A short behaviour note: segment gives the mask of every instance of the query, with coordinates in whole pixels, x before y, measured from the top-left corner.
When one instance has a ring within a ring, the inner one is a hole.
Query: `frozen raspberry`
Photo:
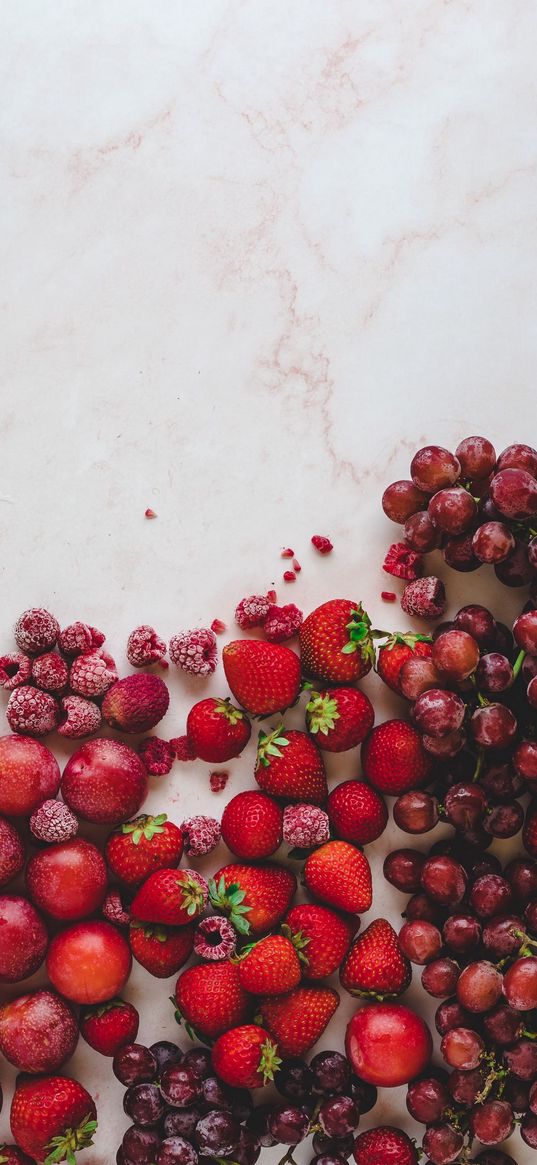
[[[32,662],[28,656],[22,653],[9,653],[0,657],[0,687],[10,691],[23,684],[27,683],[31,676]]]
[[[187,818],[181,825],[183,836],[185,853],[189,856],[200,857],[213,851],[219,843],[221,836],[220,824],[215,818],[200,815]]]
[[[32,662],[32,678],[39,688],[53,692],[58,692],[64,689],[67,685],[69,677],[69,669],[67,664],[61,656],[54,652],[49,652],[35,658]]]
[[[196,759],[196,753],[194,748],[187,735],[184,735],[170,740],[170,746],[176,759],[182,762],[191,761]]]
[[[167,686],[159,676],[151,673],[137,673],[116,681],[108,690],[102,703],[102,713],[107,723],[112,727],[127,733],[147,732],[163,719],[169,705],[169,694]]]
[[[296,575],[294,571],[289,570],[284,572],[283,577],[284,582],[294,582],[296,579]]]
[[[215,670],[217,665],[217,654],[215,632],[202,628],[178,633],[170,639],[169,653],[173,663],[179,668],[190,674],[205,676],[212,674]]]
[[[383,570],[390,575],[407,580],[414,580],[422,576],[423,570],[423,559],[421,555],[408,547],[405,543],[400,542],[391,544],[388,550],[383,565]]]
[[[229,779],[229,773],[226,771],[215,771],[210,774],[210,787],[212,792],[216,793],[222,791],[226,786]]]
[[[408,583],[401,598],[401,606],[406,614],[432,620],[441,617],[445,612],[447,603],[444,584],[435,576],[428,576]]]
[[[320,554],[325,555],[329,553],[333,550],[333,545],[328,537],[318,535],[311,536],[311,543]]]
[[[70,684],[74,692],[83,696],[96,697],[103,695],[114,682],[118,679],[118,675],[115,663],[111,656],[101,649],[87,654],[77,656],[72,663],[70,671]]]
[[[140,668],[156,663],[160,663],[166,655],[166,643],[158,635],[154,628],[149,625],[140,625],[130,633],[127,643],[126,653],[128,661],[133,667]]]
[[[235,613],[235,620],[239,627],[244,630],[252,629],[263,625],[267,616],[270,605],[270,601],[266,595],[251,595],[242,599],[236,608]]]
[[[75,815],[65,803],[58,800],[50,799],[45,801],[35,810],[30,819],[30,830],[40,840],[51,844],[68,840],[77,836],[79,823]]]
[[[171,770],[175,754],[174,750],[170,742],[155,736],[151,736],[142,741],[138,747],[138,753],[142,760],[149,774],[157,776],[168,774]]]
[[[303,621],[303,612],[293,603],[279,607],[275,605],[270,605],[264,628],[265,637],[271,642],[280,643],[297,634],[299,628]]]
[[[329,818],[325,812],[317,806],[305,803],[286,806],[284,810],[283,821],[283,837],[287,844],[302,849],[307,849],[325,842],[329,840],[330,832]]]
[[[117,890],[112,890],[106,896],[101,907],[101,912],[105,919],[111,923],[118,926],[129,926],[130,918],[129,914],[122,901],[120,894]]]
[[[34,655],[52,648],[56,643],[60,630],[59,625],[55,617],[44,608],[32,608],[22,613],[15,624],[14,633],[17,645],[21,651]]]
[[[52,695],[26,685],[14,689],[11,694],[7,705],[6,716],[12,731],[23,734],[36,737],[44,736],[56,728],[60,715],[58,704]]]
[[[198,956],[207,960],[218,961],[230,958],[235,953],[237,934],[231,922],[224,916],[215,915],[202,920],[198,925],[194,937],[194,951]]]
[[[62,717],[57,729],[59,735],[71,739],[76,739],[91,735],[99,729],[102,721],[101,711],[97,704],[90,700],[76,695],[67,695],[61,699]]]
[[[210,628],[215,634],[221,634],[227,630],[227,626],[224,622],[217,618],[212,621]]]
[[[90,652],[97,650],[105,642],[105,635],[93,626],[78,621],[69,625],[60,632],[58,643],[60,649],[66,656],[73,656]]]

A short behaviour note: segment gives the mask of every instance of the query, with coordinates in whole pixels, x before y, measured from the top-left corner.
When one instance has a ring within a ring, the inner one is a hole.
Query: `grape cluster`
[[[382,497],[382,506],[388,518],[404,527],[404,543],[399,545],[413,553],[412,573],[406,574],[397,569],[392,571],[401,577],[414,578],[421,572],[422,554],[440,548],[447,564],[459,572],[475,571],[483,564],[491,564],[499,580],[507,586],[516,587],[537,582],[537,451],[526,444],[511,444],[497,457],[494,447],[485,437],[473,436],[461,441],[454,453],[434,444],[419,449],[410,465],[410,480],[398,480],[387,487]]]

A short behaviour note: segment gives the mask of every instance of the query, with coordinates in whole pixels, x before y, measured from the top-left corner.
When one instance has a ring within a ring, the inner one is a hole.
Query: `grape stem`
[[[513,666],[513,675],[516,680],[521,670],[522,664],[527,653],[523,650],[521,650],[518,655]]]
[[[479,749],[476,762],[476,766],[472,778],[472,782],[476,782],[479,779],[484,762],[485,753],[483,749]]]
[[[293,1146],[291,1146],[280,1160],[277,1165],[297,1165],[292,1153]]]

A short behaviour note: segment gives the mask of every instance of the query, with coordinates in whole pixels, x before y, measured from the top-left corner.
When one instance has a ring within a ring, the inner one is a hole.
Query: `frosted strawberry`
[[[178,928],[136,921],[131,922],[129,933],[129,944],[134,957],[149,973],[158,978],[168,978],[179,971],[188,960],[192,952],[194,943],[194,925],[182,926]]]
[[[412,975],[411,964],[401,950],[396,933],[387,920],[381,918],[374,921],[367,928],[354,942],[345,958],[340,971],[340,983],[350,994],[380,999],[398,996],[404,992],[410,983]]]
[[[385,793],[398,795],[409,790],[421,787],[426,784],[430,776],[431,760],[423,747],[421,737],[415,728],[406,721],[396,719],[392,719],[374,728],[363,743],[361,755],[364,774],[374,788]]]
[[[247,744],[251,733],[250,721],[244,712],[232,704],[229,698],[223,699],[211,697],[198,702],[192,708],[187,717],[186,733],[196,756],[202,760],[211,763],[222,763],[239,755]]]
[[[215,908],[228,914],[232,923],[240,933],[260,934],[273,929],[284,916],[296,891],[297,883],[294,874],[276,862],[253,866],[232,864],[220,868],[210,885],[210,902]]]
[[[252,1024],[234,1028],[220,1036],[212,1050],[212,1061],[214,1070],[219,1078],[232,1087],[252,1089],[264,1086],[274,1079],[274,1075],[279,1068],[281,1061],[277,1054],[277,1046],[270,1038],[269,1033],[259,1026]]]
[[[312,894],[327,904],[350,913],[363,913],[370,908],[372,901],[372,888],[371,873],[368,861],[362,852],[354,846],[344,841],[329,841],[318,849],[312,852],[305,862],[304,871],[305,884]]]
[[[374,653],[370,620],[360,603],[344,599],[333,599],[319,606],[304,620],[299,631],[300,646],[303,670],[309,675],[331,683],[352,683],[368,673],[374,661]]]
[[[332,752],[342,752],[354,747],[361,743],[373,726],[375,717],[373,706],[367,696],[356,688],[337,688],[326,691],[312,692],[306,708],[306,721],[308,730],[313,736],[319,748]]]
[[[184,1019],[187,1031],[191,1030],[212,1040],[218,1038],[221,1034],[246,1022],[248,1018],[252,1004],[251,998],[240,984],[239,972],[237,964],[227,962],[203,963],[189,968],[179,976],[175,990],[178,1022]]]
[[[406,662],[413,657],[430,658],[432,653],[432,643],[430,637],[411,633],[402,634],[396,633],[388,638],[379,649],[377,656],[376,670],[386,685],[401,695],[400,678],[401,670]]]
[[[266,936],[243,953],[239,965],[239,975],[241,984],[245,990],[254,995],[279,995],[291,990],[299,984],[301,979],[301,963],[293,943],[283,935]]]
[[[171,869],[179,864],[183,851],[183,838],[181,830],[174,824],[168,821],[165,813],[154,816],[142,815],[117,828],[109,837],[105,849],[105,856],[110,869],[126,886],[137,887],[152,873],[159,869]]]
[[[380,794],[365,782],[352,779],[335,786],[330,793],[326,807],[332,832],[340,839],[360,845],[365,845],[378,839],[385,830],[388,820],[388,812],[384,801]]]
[[[302,964],[302,972],[304,979],[314,981],[328,977],[339,968],[349,948],[355,929],[353,923],[327,907],[310,903],[293,906],[286,916],[282,929],[283,933],[292,940]]]
[[[306,733],[285,729],[282,725],[270,733],[260,732],[255,772],[255,778],[258,784],[265,792],[288,801],[303,801],[318,805],[324,802],[328,794],[324,764],[319,750]]]
[[[171,926],[184,926],[198,918],[205,908],[208,896],[208,885],[197,871],[185,869],[161,869],[150,875],[138,891],[131,905],[131,913],[133,918],[152,923],[160,923]]]
[[[74,1163],[76,1152],[92,1144],[93,1135],[97,1126],[95,1105],[91,1096],[76,1080],[61,1076],[47,1076],[36,1079],[21,1078],[17,1086],[12,1100],[10,1117],[12,1134],[19,1146],[32,1157],[40,1161],[59,1162],[65,1159]]]
[[[301,676],[300,661],[295,653],[283,645],[254,640],[238,640],[230,643],[223,649],[222,656],[225,675],[232,693],[240,705],[253,715],[264,716],[283,711],[294,703],[299,693]]]
[[[277,1043],[279,1052],[283,1056],[303,1056],[319,1039],[338,1007],[340,1002],[338,993],[330,988],[322,987],[299,987],[283,996],[263,998],[259,1005],[259,1012],[264,1025]]]

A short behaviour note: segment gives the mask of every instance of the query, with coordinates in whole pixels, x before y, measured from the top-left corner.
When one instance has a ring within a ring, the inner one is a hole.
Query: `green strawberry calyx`
[[[331,694],[314,692],[311,697],[306,707],[308,730],[313,734],[319,733],[326,736],[335,727],[335,723],[340,717],[337,701]]]
[[[351,654],[359,651],[364,661],[369,660],[374,661],[374,651],[371,633],[371,621],[367,613],[359,603],[357,610],[352,610],[349,622],[344,626],[349,634],[348,640],[341,650],[343,654]]]
[[[202,910],[206,901],[206,891],[204,885],[194,877],[185,876],[185,871],[181,871],[177,882],[178,886],[182,892],[181,908],[184,909],[189,917],[197,916]]]
[[[174,1017],[176,1022],[180,1027],[184,1022],[185,1031],[191,1040],[205,1045],[211,1047],[213,1043],[208,1038],[193,1027],[181,1012],[176,1000],[174,996],[168,997],[174,1008]]]
[[[61,1134],[52,1138],[45,1148],[52,1150],[45,1159],[44,1165],[54,1165],[58,1162],[67,1161],[68,1165],[76,1165],[75,1153],[79,1150],[89,1147],[93,1144],[93,1136],[97,1127],[97,1119],[91,1119],[89,1113],[75,1129],[68,1128]]]
[[[137,921],[133,921],[131,924],[131,929],[136,930],[141,930],[147,939],[153,939],[160,943],[165,943],[168,939],[168,934],[167,930],[164,926],[157,924],[153,924]]]
[[[82,1016],[82,1021],[87,1022],[88,1020],[100,1018],[111,1011],[123,1009],[127,1007],[127,1003],[123,1000],[115,998],[94,1008],[91,1008],[85,1011]],[[1,1157],[0,1159],[0,1165],[1,1165]]]
[[[237,883],[232,883],[227,888],[223,874],[217,883],[213,878],[209,883],[209,897],[212,906],[222,909],[226,912],[231,923],[240,934],[248,934],[250,930],[250,924],[244,916],[250,911],[251,907],[244,905],[245,893]]]
[[[258,1072],[262,1077],[264,1085],[273,1080],[275,1073],[279,1070],[282,1060],[278,1055],[278,1046],[271,1039],[267,1039],[261,1048],[261,1054],[258,1068]]]
[[[294,931],[286,924],[282,924],[281,931],[291,942],[298,956],[300,962],[307,966],[310,964],[305,949],[311,941],[309,937],[305,936],[301,930]]]
[[[259,732],[257,753],[256,768],[260,765],[264,767],[268,767],[274,757],[281,758],[283,755],[281,749],[289,745],[289,741],[283,734],[285,730],[282,723],[276,729],[269,733]]]
[[[214,709],[215,713],[224,716],[232,727],[244,719],[244,712],[231,703],[230,697],[219,699]]]
[[[426,634],[422,634],[410,632],[404,633],[394,632],[389,635],[385,643],[382,644],[381,650],[391,650],[396,646],[406,645],[413,650],[418,642],[432,643],[432,636]]]
[[[164,813],[154,817],[143,815],[123,825],[121,828],[122,833],[126,835],[130,835],[134,845],[138,845],[143,836],[148,841],[152,840],[154,836],[164,832],[164,826],[168,816]]]

